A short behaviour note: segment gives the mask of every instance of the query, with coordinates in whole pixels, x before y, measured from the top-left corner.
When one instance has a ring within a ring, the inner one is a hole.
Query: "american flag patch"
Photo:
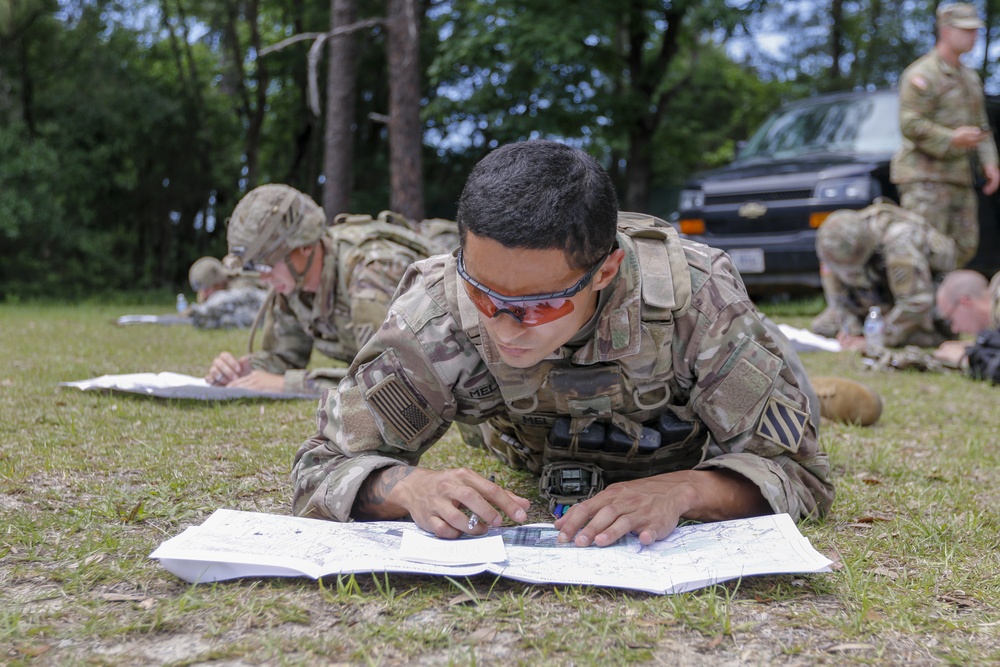
[[[771,397],[768,401],[765,409],[760,419],[757,433],[764,438],[779,445],[785,449],[793,452],[797,451],[808,417],[806,413],[782,403]]]
[[[419,404],[411,391],[393,374],[380,382],[366,394],[366,399],[371,409],[394,431],[407,443],[413,443],[433,421],[425,409]]]

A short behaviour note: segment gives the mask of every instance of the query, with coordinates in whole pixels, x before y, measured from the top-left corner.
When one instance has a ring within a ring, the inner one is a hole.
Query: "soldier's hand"
[[[836,339],[840,344],[842,350],[863,350],[866,344],[864,336],[856,336],[842,332],[837,335]]]
[[[972,148],[976,146],[987,137],[989,136],[990,132],[985,132],[978,127],[972,126],[961,126],[953,130],[951,142],[952,145],[958,148]]]
[[[530,501],[508,491],[471,470],[464,468],[436,471],[418,467],[393,487],[390,499],[405,509],[417,525],[441,538],[457,538],[466,533],[478,535],[486,533],[489,526],[500,527],[503,523],[503,514],[519,524],[526,520]],[[469,510],[477,516],[479,522],[470,522]]]
[[[983,186],[982,190],[985,195],[991,195],[995,193],[1000,185],[1000,167],[993,164],[984,164],[983,167],[984,174],[986,178],[986,182]]]
[[[722,471],[702,470],[687,470],[613,484],[593,497],[570,508],[554,525],[559,532],[559,542],[572,542],[577,546],[609,546],[628,533],[635,533],[645,546],[669,536],[682,518],[712,521],[759,515],[769,511],[770,507],[753,483],[740,476]]]
[[[248,374],[229,382],[228,386],[230,387],[272,392],[282,392],[284,389],[284,375],[275,374],[257,369],[259,370],[253,370]]]
[[[228,385],[237,379],[250,373],[251,369],[249,359],[246,355],[237,360],[230,352],[221,352],[213,361],[208,372],[204,378],[207,383],[214,386]]]
[[[940,344],[933,354],[934,358],[953,365],[957,367],[966,355],[966,350],[969,345],[968,341],[953,340],[951,341],[946,341]]]

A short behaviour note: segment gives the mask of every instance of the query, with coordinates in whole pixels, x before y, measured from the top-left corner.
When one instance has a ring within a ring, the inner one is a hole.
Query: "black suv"
[[[896,91],[880,91],[823,95],[785,105],[773,113],[743,146],[733,164],[694,176],[682,189],[676,220],[681,233],[728,252],[752,294],[820,288],[815,242],[816,229],[835,209],[862,209],[880,195],[898,202],[897,190],[889,181],[889,161],[901,141],[898,119],[898,99]],[[990,275],[1000,267],[1000,233],[996,197],[979,196],[980,250],[970,266]],[[993,128],[1000,113],[1000,100],[989,99],[988,110]]]

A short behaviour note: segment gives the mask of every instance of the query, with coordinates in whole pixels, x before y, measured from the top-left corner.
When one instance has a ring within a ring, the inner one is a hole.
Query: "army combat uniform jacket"
[[[306,371],[314,347],[327,357],[348,363],[384,321],[391,298],[408,265],[433,254],[439,250],[438,246],[414,232],[390,223],[372,220],[366,216],[352,216],[328,229],[322,239],[323,265],[320,287],[315,293],[300,290],[288,295],[275,294],[265,320],[262,350],[251,354],[251,368],[284,375],[284,391],[315,394],[335,384],[343,374],[343,369],[315,369]]]
[[[974,70],[960,64],[956,69],[933,50],[908,66],[900,79],[900,122],[904,142],[891,162],[891,180],[896,184],[926,181],[933,181],[971,187],[973,183],[968,149],[953,147],[951,141],[954,129],[961,126],[988,127],[982,82]],[[983,164],[998,164],[996,144],[990,139],[980,143],[976,148],[979,159]]]
[[[293,472],[295,514],[347,521],[360,486],[370,473],[390,465],[413,464],[445,433],[453,419],[470,424],[489,420],[509,448],[486,443],[507,462],[538,472],[551,452],[546,439],[557,417],[570,418],[576,430],[595,421],[614,424],[627,431],[667,413],[694,424],[703,435],[657,451],[655,460],[624,454],[598,462],[607,470],[618,471],[623,479],[679,469],[727,469],[754,481],[775,512],[788,512],[795,518],[825,513],[834,497],[828,461],[817,445],[818,406],[808,380],[792,371],[798,360],[787,341],[767,326],[748,298],[740,278],[723,252],[679,238],[671,228],[654,225],[650,217],[620,214],[618,244],[626,253],[618,275],[605,290],[592,336],[576,349],[566,346],[530,369],[507,367],[480,325],[479,314],[462,287],[453,254],[416,263],[404,277],[385,324],[360,352],[344,381],[320,400],[319,432],[297,451]]]
[[[995,329],[1000,329],[1000,271],[992,277],[989,286],[989,291],[991,299],[991,307],[990,311],[991,327]]]

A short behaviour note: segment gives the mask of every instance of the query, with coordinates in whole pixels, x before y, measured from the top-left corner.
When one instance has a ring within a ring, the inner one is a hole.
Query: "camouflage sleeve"
[[[977,146],[977,152],[980,162],[984,165],[997,165],[999,161],[995,134],[991,134]],[[976,96],[976,111],[979,127],[984,128],[990,127],[989,120],[986,110],[985,101],[981,82],[976,74],[972,72],[972,80],[969,85],[973,86]]]
[[[938,92],[936,86],[923,74],[906,71],[900,83],[899,90],[899,108],[900,128],[904,137],[913,143],[918,151],[939,159],[954,156],[964,151],[950,146],[954,130],[932,121],[932,114],[937,104]]]
[[[313,339],[302,327],[288,305],[286,296],[278,295],[265,320],[263,335],[262,350],[251,354],[250,361],[252,369],[283,375],[290,369],[305,369],[309,362],[313,345]]]
[[[828,459],[818,446],[818,420],[812,402],[816,398],[798,361],[787,358],[795,352],[778,340],[779,331],[769,331],[760,313],[754,308],[724,255],[715,259],[712,278],[697,292],[693,305],[698,314],[679,327],[689,340],[681,362],[693,383],[688,403],[693,411],[708,427],[711,434],[710,455],[696,469],[725,469],[740,474],[754,483],[776,513],[788,513],[794,518],[822,516],[829,510],[834,494]]]
[[[401,283],[399,295],[383,325],[359,353],[341,384],[323,394],[318,413],[318,432],[297,451],[292,469],[294,514],[347,521],[357,494],[367,476],[378,469],[399,464],[415,465],[426,450],[439,440],[459,411],[468,419],[472,409],[462,397],[462,387],[480,384],[485,365],[447,311],[425,293],[420,276],[411,270]],[[481,415],[471,414],[472,418],[481,420]]]
[[[898,224],[891,226],[885,233],[882,252],[886,265],[886,271],[889,288],[893,296],[893,306],[885,316],[885,344],[889,347],[899,347],[904,345],[916,331],[933,329],[931,316],[934,305],[935,288],[927,257],[915,244],[913,226]]]
[[[988,289],[991,301],[990,312],[991,328],[1000,328],[1000,271],[991,278]]]

